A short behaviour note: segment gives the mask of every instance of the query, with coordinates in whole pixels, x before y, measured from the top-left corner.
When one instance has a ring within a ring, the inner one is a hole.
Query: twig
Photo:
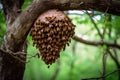
[[[105,12],[104,11],[105,18],[103,22],[102,28],[103,26],[103,32],[102,34],[103,40],[106,32],[106,28],[105,23],[107,19],[107,13],[109,9],[109,8],[108,6]],[[104,26],[105,26],[105,27],[104,28]]]
[[[20,62],[25,64],[25,63],[28,63],[29,61],[26,62],[26,61],[23,60],[21,58],[27,58],[25,57],[27,53],[24,53],[24,52],[16,52],[15,54],[14,52],[10,51],[10,50],[6,51],[0,48],[0,52],[7,54],[7,55],[9,55]],[[27,57],[29,59],[33,58],[34,57],[40,58],[40,54],[39,53],[37,53],[33,55],[27,55]],[[19,56],[21,56],[19,57]],[[22,57],[20,58],[20,57]]]
[[[106,72],[106,65],[107,55],[107,51],[106,49],[103,53],[102,60],[102,65],[103,63],[102,67],[103,66],[102,68],[103,72],[102,70],[102,75],[100,76],[105,76]],[[102,79],[105,80],[105,78]]]
[[[72,12],[71,14],[68,10],[66,13],[68,15],[75,15],[82,16],[84,13]],[[94,16],[101,15],[101,13],[94,13]],[[88,14],[93,15],[91,13]]]
[[[115,57],[109,49],[108,48],[108,52],[111,58],[112,58],[116,65],[118,69],[120,69],[120,65],[119,61],[116,57],[116,55]],[[120,72],[119,70],[118,75],[119,80],[120,80]]]
[[[25,61],[16,56],[17,55],[19,54],[20,56],[20,53],[24,53],[22,52],[17,52],[15,53],[11,51],[8,52],[0,48],[0,52],[4,53],[8,55],[9,55],[20,62],[24,64],[27,63]]]
[[[110,56],[114,61],[116,63],[117,67],[120,67],[120,65],[117,59],[112,53],[109,49],[107,50]]]
[[[105,45],[110,47],[114,47],[120,49],[120,45],[114,43],[101,41],[92,41],[86,40],[80,37],[76,36],[74,36],[73,39],[79,42],[89,45],[96,46],[100,46]]]
[[[115,57],[119,62],[117,52],[116,48],[113,48],[113,51],[115,55]],[[115,45],[117,42],[117,40],[114,40]]]
[[[28,57],[26,58],[31,58],[35,57],[40,58],[40,54],[38,53],[35,54],[26,56]]]
[[[115,62],[118,69],[120,69],[120,65],[117,52],[116,49],[117,48],[113,48],[114,57],[115,57],[118,62],[113,61]],[[118,80],[120,80],[120,70],[118,73]],[[116,44],[116,39],[115,42]],[[119,65],[118,66],[118,64],[119,64]]]
[[[102,35],[97,25],[91,16],[88,12],[87,10],[86,13],[89,17],[91,21],[96,29],[101,39],[102,39]]]
[[[82,79],[80,80],[93,80],[94,79],[99,80],[99,79],[107,77],[112,74],[116,72],[120,71],[120,69],[116,69],[118,70],[115,70],[103,76],[98,77],[94,78],[90,78]]]

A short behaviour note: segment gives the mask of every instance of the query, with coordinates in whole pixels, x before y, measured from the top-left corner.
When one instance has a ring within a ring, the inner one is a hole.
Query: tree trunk
[[[50,9],[54,9],[67,10],[95,10],[99,11],[104,12],[107,10],[108,13],[111,13],[116,15],[120,15],[120,2],[118,2],[115,0],[33,0],[32,4],[28,6],[26,10],[22,12],[21,11],[21,7],[24,1],[25,0],[1,0],[3,5],[6,20],[7,28],[7,34],[5,35],[3,43],[1,47],[4,51],[0,51],[0,80],[22,80],[24,71],[25,69],[25,64],[21,64],[18,60],[12,57],[10,53],[9,55],[9,51],[11,51],[15,53],[18,52],[26,52],[26,43],[25,41],[28,34],[33,24],[37,17],[45,11]],[[7,52],[4,52],[5,51]],[[24,59],[25,61],[25,58]]]
[[[7,34],[4,38],[3,44],[2,44],[1,48],[6,51],[9,49],[10,51],[15,52],[21,51],[26,52],[26,48],[27,46],[25,41],[24,43],[17,45],[19,46],[15,45],[14,41],[15,42],[13,38],[10,44],[8,40],[11,40],[9,39],[8,38],[8,37],[11,31],[11,26],[14,21],[15,21],[16,17],[20,14],[20,10],[22,5],[24,1],[22,0],[2,0],[2,2],[4,10],[5,19],[6,19]],[[0,51],[0,80],[22,80],[24,73],[25,68],[25,64],[24,64],[20,62],[16,59],[6,52],[2,51]]]

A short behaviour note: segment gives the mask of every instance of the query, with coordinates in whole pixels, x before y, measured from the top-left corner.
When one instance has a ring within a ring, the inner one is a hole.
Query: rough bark
[[[7,47],[8,45],[11,46],[11,51],[15,52],[19,51],[23,51],[23,49],[25,53],[26,49],[26,44],[22,43],[22,44],[18,46],[14,45],[12,46],[10,45],[14,44],[14,39],[13,42],[9,43],[8,44],[9,39],[6,39],[9,35],[11,31],[12,26],[11,28],[12,23],[15,21],[15,20],[18,15],[19,17],[21,7],[24,1],[22,0],[2,0],[3,7],[4,9],[4,13],[6,21],[7,33],[6,38],[5,36],[4,41],[1,47],[3,49],[7,51],[8,47]],[[25,64],[21,64],[19,61],[8,54],[4,52],[1,51],[0,54],[0,80],[22,80],[25,67]],[[15,32],[14,30],[13,32]],[[23,48],[24,46],[24,50]]]
[[[3,3],[6,20],[7,28],[7,33],[5,37],[4,36],[4,41],[1,47],[2,48],[7,51],[18,52],[23,50],[23,46],[26,39],[27,35],[28,34],[30,30],[32,25],[38,16],[44,12],[44,11],[55,8],[62,10],[95,10],[99,11],[104,12],[108,9],[108,11],[107,12],[112,14],[119,15],[120,15],[120,2],[118,2],[115,0],[34,0],[31,5],[29,5],[25,11],[21,12],[20,8],[23,3],[23,0],[2,0],[2,4]],[[25,63],[23,67],[18,61],[17,61],[12,57],[1,52],[0,57],[0,76],[1,80],[21,80],[23,76],[25,65]],[[2,68],[2,72],[1,70]]]
[[[11,41],[14,42],[11,40],[10,39],[14,38],[13,39],[16,41],[15,44],[12,45],[23,43],[23,42],[26,38],[26,36],[28,33],[32,25],[38,16],[45,11],[49,9],[56,8],[63,10],[89,10],[89,9],[92,10],[90,9],[96,10],[103,11],[103,12],[107,10],[108,6],[106,3],[106,0],[96,0],[98,1],[94,0],[61,0],[63,1],[59,0],[34,0],[32,4],[29,6],[28,7],[28,8],[19,15],[11,26],[12,27],[10,31],[11,31],[10,33],[7,37],[8,40],[10,40],[6,42],[12,43],[11,42]],[[115,14],[120,15],[120,12],[115,9],[120,9],[118,5],[118,7],[110,6],[108,10],[108,12],[110,12],[114,14],[117,13]],[[11,46],[10,44],[9,49]],[[10,37],[12,36],[12,38]]]

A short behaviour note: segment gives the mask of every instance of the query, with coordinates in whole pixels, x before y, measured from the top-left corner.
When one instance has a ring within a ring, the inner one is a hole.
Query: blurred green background
[[[97,77],[101,76],[103,71],[103,53],[106,51],[107,47],[106,45],[98,46],[87,45],[83,43],[78,42],[72,39],[70,46],[66,46],[66,47],[65,51],[61,51],[60,58],[53,64],[52,64],[49,69],[48,67],[40,58],[34,57],[30,58],[29,56],[32,55],[34,55],[39,52],[36,48],[32,46],[33,41],[30,35],[29,34],[27,38],[28,42],[28,47],[27,52],[28,56],[27,60],[28,61],[30,62],[26,63],[26,67],[23,80],[78,80],[86,78]],[[85,12],[87,11],[66,11],[68,12],[64,12],[72,19],[72,21],[76,26],[75,31],[75,35],[76,35],[86,40],[91,41],[100,41],[102,40],[108,42],[115,42],[119,44],[120,42],[120,17],[118,16],[108,14],[95,11],[94,10],[94,14],[92,11]],[[0,44],[2,44],[3,38],[3,37],[6,33],[6,28],[5,21],[4,17],[3,10],[0,10]],[[107,53],[106,67],[106,73],[109,73],[117,69],[117,67],[115,62]],[[118,80],[118,73],[116,72],[106,77],[106,80]],[[120,50],[115,48],[112,48],[111,46],[111,52],[113,55],[115,50],[119,62],[120,53]],[[23,10],[30,4],[32,0],[25,0],[25,2],[22,8],[23,8]],[[95,26],[97,26],[97,27],[102,35],[102,39],[100,36]],[[94,23],[92,21],[93,19]]]

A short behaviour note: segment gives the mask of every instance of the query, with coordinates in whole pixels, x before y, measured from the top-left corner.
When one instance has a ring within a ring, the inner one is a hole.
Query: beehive
[[[55,62],[56,59],[60,57],[60,51],[63,49],[64,50],[67,43],[69,45],[70,40],[71,42],[71,38],[74,34],[74,29],[75,27],[71,21],[64,12],[63,12],[59,10],[53,9],[54,10],[49,10],[40,15],[36,21],[35,22],[32,28],[31,29],[31,33],[33,41],[33,45],[35,45],[39,50],[41,54],[40,54],[43,61],[48,65],[50,65]]]

